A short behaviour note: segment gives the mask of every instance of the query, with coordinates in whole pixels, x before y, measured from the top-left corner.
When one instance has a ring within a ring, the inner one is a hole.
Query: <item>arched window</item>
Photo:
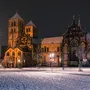
[[[49,48],[47,46],[47,52],[49,52]]]
[[[44,52],[46,52],[46,45],[44,48]]]
[[[26,32],[28,32],[28,29],[26,29]]]
[[[12,52],[12,56],[15,56],[15,52]]]
[[[78,45],[78,41],[75,39],[70,42],[71,47],[77,47]]]
[[[19,56],[21,56],[21,52],[19,50],[18,55]]]
[[[6,55],[9,56],[9,52],[8,51]]]
[[[41,51],[44,52],[44,48],[42,48]]]
[[[16,26],[16,22],[14,20],[14,26]]]
[[[28,32],[30,32],[30,28],[28,28]]]
[[[60,49],[61,48],[57,47],[57,51],[60,51]]]

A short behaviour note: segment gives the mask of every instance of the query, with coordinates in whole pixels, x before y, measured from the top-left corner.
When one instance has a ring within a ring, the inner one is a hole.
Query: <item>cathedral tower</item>
[[[16,47],[17,40],[19,36],[20,36],[23,31],[24,25],[24,21],[17,12],[15,15],[8,20],[8,47],[12,47],[12,48]]]
[[[26,23],[25,30],[25,34],[29,35],[30,37],[35,38],[37,37],[37,28],[33,22],[31,20],[27,25]]]

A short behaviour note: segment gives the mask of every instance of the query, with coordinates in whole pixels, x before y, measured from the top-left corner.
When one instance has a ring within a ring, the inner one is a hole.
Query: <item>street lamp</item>
[[[24,64],[25,67],[25,60],[23,60]]]
[[[55,57],[54,53],[50,53],[49,58],[50,56],[50,68],[52,65],[51,66],[52,62],[53,60],[54,62],[54,55]],[[51,70],[52,72],[52,67]]]
[[[20,67],[20,59],[18,59],[18,67]]]
[[[49,58],[50,56],[50,68],[51,66],[51,62],[53,61],[54,57],[54,53],[50,53]]]

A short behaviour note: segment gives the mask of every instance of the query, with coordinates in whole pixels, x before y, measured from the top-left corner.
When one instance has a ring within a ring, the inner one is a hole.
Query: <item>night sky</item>
[[[61,36],[67,29],[68,25],[71,25],[72,21],[72,17],[74,13],[76,21],[77,24],[79,14],[81,18],[81,24],[83,29],[85,29],[85,27],[88,32],[90,31],[90,0],[0,0],[0,45],[3,44],[7,44],[7,34],[8,28],[7,30],[8,23],[8,19],[12,17],[18,10],[19,15],[24,19],[26,24],[31,20],[32,20],[37,27],[38,29],[38,36],[40,40],[40,38],[56,36]]]

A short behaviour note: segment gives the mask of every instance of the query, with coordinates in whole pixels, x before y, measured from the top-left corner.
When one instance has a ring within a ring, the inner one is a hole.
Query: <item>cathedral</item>
[[[15,15],[8,20],[8,47],[5,53],[4,57],[4,61],[3,61],[5,65],[5,67],[19,67],[23,66],[21,67],[25,66],[27,67],[32,66],[36,64],[36,61],[31,59],[34,57],[33,56],[32,54],[35,52],[35,49],[37,46],[35,42],[33,42],[33,39],[37,37],[37,28],[33,22],[31,21],[25,25],[24,21],[17,12]]]
[[[78,61],[81,61],[83,65],[90,66],[90,34],[86,34],[88,33],[86,31],[82,29],[80,21],[80,17],[77,24],[73,15],[72,25],[71,23],[70,27],[69,25],[66,31],[62,36],[56,37],[43,38],[40,43],[40,45],[36,45],[38,44],[33,41],[37,38],[37,28],[35,24],[31,21],[29,23],[25,24],[23,20],[17,12],[15,15],[8,20],[8,46],[6,50],[4,56],[3,54],[4,58],[3,62],[5,67],[28,67],[40,65],[41,66],[51,66],[60,67],[64,66],[65,67],[76,66],[76,67],[78,66],[80,62]],[[80,50],[80,54],[79,52]]]

